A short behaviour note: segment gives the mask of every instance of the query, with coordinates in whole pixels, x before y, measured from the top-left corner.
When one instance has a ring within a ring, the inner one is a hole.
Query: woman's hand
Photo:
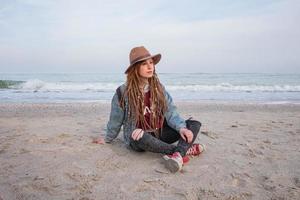
[[[142,137],[144,133],[145,132],[141,129],[135,129],[132,133],[131,138],[132,136],[133,140],[138,141],[141,137],[142,139]]]
[[[100,144],[104,144],[105,142],[103,138],[99,137],[100,138],[95,138],[93,141],[93,143]]]
[[[190,129],[185,128],[181,128],[180,130],[180,134],[183,139],[184,140],[188,143],[191,143],[193,139],[193,135],[192,131],[188,130]]]

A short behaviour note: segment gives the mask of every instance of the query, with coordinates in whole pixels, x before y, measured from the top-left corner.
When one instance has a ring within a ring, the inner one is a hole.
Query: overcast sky
[[[158,72],[221,72],[259,72],[282,73],[300,73],[300,0],[194,0],[190,1],[174,0],[154,0],[150,1],[134,0],[106,0],[0,0],[0,72],[31,72],[123,72],[129,64],[128,55],[132,47],[143,45],[153,54],[162,53],[162,60],[157,66]]]

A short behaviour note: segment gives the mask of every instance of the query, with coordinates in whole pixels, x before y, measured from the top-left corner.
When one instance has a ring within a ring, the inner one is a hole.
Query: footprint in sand
[[[201,131],[201,134],[203,134],[207,136],[208,137],[213,138],[211,139],[216,139],[219,137],[216,135],[217,134],[211,131]]]
[[[21,148],[19,151],[20,154],[24,154],[32,152],[31,151],[24,148]]]
[[[271,141],[267,139],[268,140],[263,140],[263,143],[267,144],[271,144]]]
[[[162,187],[166,189],[171,186],[167,183],[167,182],[160,178],[155,178],[150,177],[146,178],[143,180],[144,182],[152,185],[153,186],[159,187],[160,188]]]
[[[217,190],[213,190],[200,188],[197,193],[198,200],[199,199],[223,199],[232,200],[247,199],[251,199],[253,195],[253,194],[249,192],[245,192],[233,194],[227,195],[225,193],[216,191]]]
[[[250,148],[248,150],[248,154],[247,155],[252,158],[254,158],[261,155],[261,156],[265,154],[261,151],[257,149],[254,149],[254,150]]]
[[[232,173],[230,174],[232,178],[231,185],[234,187],[245,187],[247,182],[243,177],[245,175],[238,173]]]
[[[69,138],[73,135],[66,133],[62,133],[57,136],[59,138]]]
[[[198,191],[197,195],[198,199],[218,199],[225,196],[225,194],[220,192],[218,192],[215,190],[206,189],[200,188]]]
[[[293,180],[294,183],[296,187],[300,188],[300,179],[298,177],[294,177]]]
[[[295,136],[297,134],[293,131],[288,131],[289,134],[293,136]]]
[[[262,176],[261,179],[262,184],[261,182],[261,184],[264,189],[268,191],[273,192],[276,188],[276,186],[275,186],[273,181],[267,176]]]
[[[81,195],[84,195],[92,193],[93,188],[97,181],[99,181],[102,177],[97,174],[84,174],[76,172],[66,172],[65,175],[67,177],[74,182],[74,186],[69,189],[79,191],[80,196]]]

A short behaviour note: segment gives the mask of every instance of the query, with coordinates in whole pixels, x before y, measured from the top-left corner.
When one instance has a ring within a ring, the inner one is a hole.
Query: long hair
[[[125,95],[128,99],[129,117],[133,117],[134,116],[136,125],[139,121],[143,127],[147,127],[155,131],[157,125],[159,121],[164,119],[164,115],[167,109],[167,105],[164,94],[162,85],[161,84],[155,71],[155,66],[154,69],[153,76],[150,78],[148,80],[150,91],[150,103],[151,103],[150,107],[151,111],[150,120],[150,124],[146,122],[144,115],[144,111],[145,107],[144,102],[144,90],[139,88],[141,81],[142,83],[142,78],[139,74],[139,69],[141,65],[141,61],[130,68],[127,74],[127,86],[125,91],[121,99],[121,107],[124,108],[125,106]],[[158,136],[158,132],[155,132],[156,136]]]

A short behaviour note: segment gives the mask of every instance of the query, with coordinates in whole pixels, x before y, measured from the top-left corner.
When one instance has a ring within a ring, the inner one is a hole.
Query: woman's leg
[[[167,120],[164,120],[163,127],[160,134],[158,139],[153,136],[152,134],[148,133],[144,133],[145,137],[144,139],[144,136],[138,141],[131,140],[131,146],[133,150],[141,152],[143,151],[147,151],[159,153],[168,154],[173,154],[176,147],[175,145],[170,145],[173,143],[179,140],[181,138],[180,137],[179,133],[170,127],[168,125],[166,121]]]
[[[183,140],[180,135],[177,131],[168,126],[167,122],[165,121],[162,131],[159,138],[157,138],[153,136],[149,133],[145,132],[142,138],[137,141],[136,141],[131,138],[130,145],[131,146],[133,150],[140,151],[148,151],[156,153],[168,154],[172,154],[175,152],[180,152],[181,155],[184,156],[189,148],[190,148],[195,140],[200,129],[201,123],[195,120],[186,120],[186,124],[187,128],[193,132],[193,139],[191,143],[188,143]],[[178,142],[177,146],[170,144],[175,142],[177,141],[179,141]]]
[[[179,133],[175,130],[168,126],[167,122],[165,120],[164,124],[161,135],[160,134],[160,139],[165,142],[170,144],[175,142],[178,141],[177,147],[173,150],[180,152],[181,155],[184,156],[189,148],[191,147],[195,140],[199,132],[201,125],[202,124],[198,121],[189,119],[190,120],[186,120],[186,123],[187,129],[191,130],[193,134],[193,139],[191,143],[188,143],[182,139]]]
[[[166,120],[164,120],[163,126],[160,133],[159,138],[161,140],[169,144],[171,144],[178,141],[181,137],[179,133],[168,125]]]
[[[188,150],[193,144],[200,130],[201,124],[199,121],[193,120],[186,120],[186,123],[187,129],[191,130],[193,134],[193,138],[191,143],[188,143],[181,138],[180,137],[179,141],[177,145],[177,148],[184,150],[179,152],[182,154],[180,155],[185,156],[186,154],[186,153]]]
[[[137,141],[136,141],[131,138],[130,145],[131,146],[133,150],[140,151],[147,151],[157,153],[168,154],[172,154],[174,151],[176,147],[175,145],[169,144],[151,135],[150,133],[144,132],[143,136]]]

